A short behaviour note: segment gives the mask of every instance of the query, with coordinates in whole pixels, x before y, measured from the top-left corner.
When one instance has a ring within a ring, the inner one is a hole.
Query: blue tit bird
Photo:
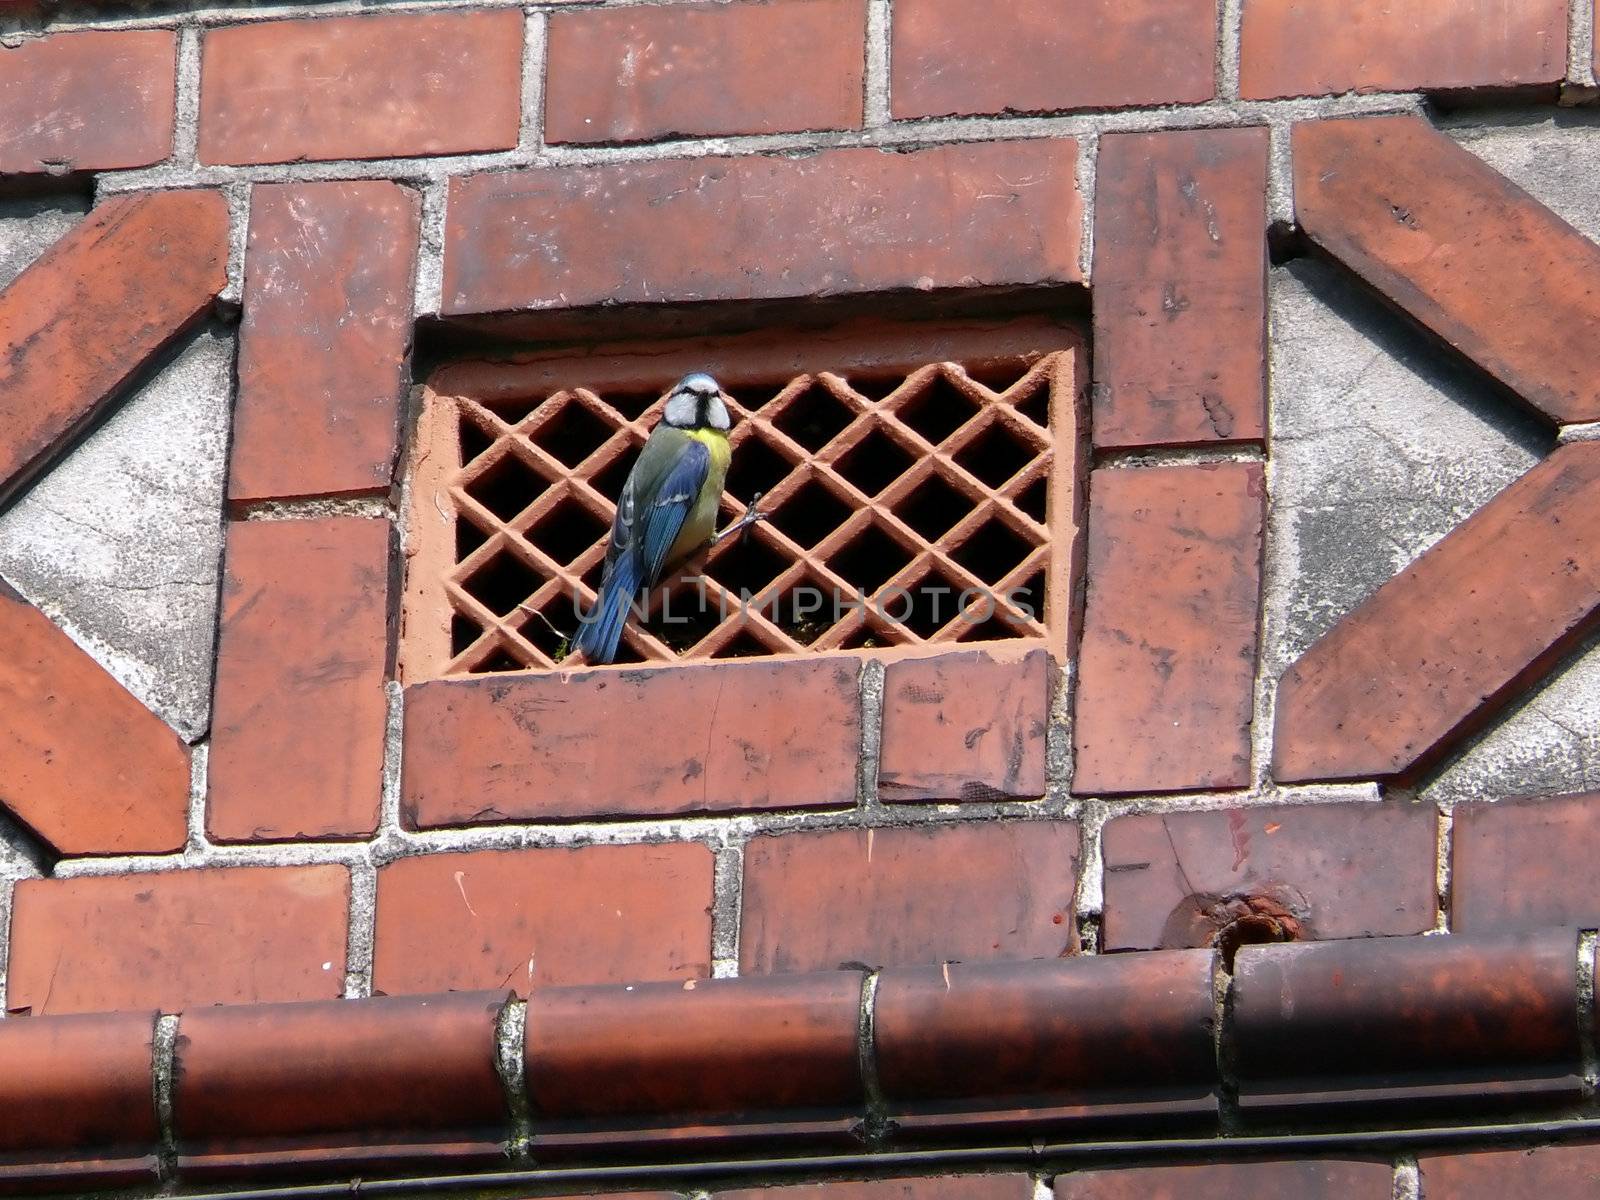
[[[613,663],[630,606],[640,595],[697,552],[763,518],[753,501],[742,518],[720,534],[715,532],[715,519],[731,459],[730,416],[719,385],[709,374],[693,373],[680,380],[667,396],[664,411],[625,482],[617,507],[596,606],[584,619],[573,648],[589,664]]]

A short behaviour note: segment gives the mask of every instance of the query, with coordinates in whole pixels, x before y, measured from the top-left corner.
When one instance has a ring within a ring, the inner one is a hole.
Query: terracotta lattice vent
[[[598,584],[615,499],[660,410],[659,396],[684,370],[710,369],[732,399],[734,453],[722,513],[730,521],[757,492],[769,519],[713,551],[652,594],[644,621],[629,620],[618,662],[660,662],[1029,638],[1057,642],[1065,604],[1065,554],[1053,554],[1052,516],[1076,529],[1074,475],[1079,425],[1081,352],[1073,327],[1038,319],[990,326],[957,325],[816,336],[807,344],[748,338],[646,351],[446,367],[427,386],[413,455],[404,665],[409,678],[555,668]]]

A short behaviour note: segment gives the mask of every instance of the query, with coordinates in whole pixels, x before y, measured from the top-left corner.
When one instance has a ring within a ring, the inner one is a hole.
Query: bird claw
[[[712,545],[719,545],[728,538],[745,533],[751,527],[757,523],[768,518],[768,514],[757,507],[763,493],[757,493],[752,499],[745,511],[737,520],[715,535]]]

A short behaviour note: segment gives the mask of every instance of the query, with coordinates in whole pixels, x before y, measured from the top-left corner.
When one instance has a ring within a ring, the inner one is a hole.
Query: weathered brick
[[[1389,1200],[1394,1193],[1393,1170],[1387,1161],[1304,1160],[1300,1161],[1237,1162],[1106,1170],[1077,1171],[1055,1177],[1055,1200],[1282,1200],[1288,1196],[1301,1200]]]
[[[548,33],[545,136],[548,142],[633,142],[668,137],[858,128],[863,120],[866,0],[774,0],[768,3],[648,7],[552,13]]]
[[[226,284],[229,214],[220,193],[188,189],[118,196],[99,206],[0,294],[0,492],[16,483],[81,426],[150,358],[200,317]]]
[[[1593,851],[1600,831],[1600,793],[1568,796],[1527,798],[1491,803],[1469,803],[1456,806],[1453,827],[1451,893],[1451,928],[1464,934],[1561,926],[1593,928],[1600,924],[1600,866]]]
[[[1249,782],[1251,717],[1262,538],[1264,482],[1260,465],[1247,463],[1210,466],[1096,470],[1091,478],[1086,611],[1076,703],[1074,792],[1121,793],[1245,786]]]
[[[190,753],[179,737],[42,614],[0,581],[0,744],[0,804],[62,854],[160,853],[179,850],[185,842],[190,776]]]
[[[770,661],[431,682],[411,687],[406,692],[403,800],[408,821],[419,827],[558,817],[671,815],[680,813],[850,805],[855,800],[859,745],[858,662],[845,656],[776,662]],[[627,753],[618,753],[618,739],[643,731],[670,731],[670,736],[631,738]]]
[[[7,997],[8,1010],[39,1015],[155,1007],[169,1013],[204,1005],[338,998],[344,987],[349,881],[345,867],[323,865],[291,868],[244,867],[21,881],[15,890]]]
[[[759,973],[831,969],[846,963],[898,966],[1056,956],[1076,950],[1073,904],[1079,843],[1078,828],[1069,822],[1009,822],[1001,823],[842,830],[752,838],[745,851],[740,970]]]
[[[879,769],[880,796],[887,801],[965,800],[986,801],[1041,797],[1045,787],[1045,741],[1050,695],[1050,658],[1045,650],[1035,650],[1018,658],[983,650],[890,662],[885,673],[882,742]]]
[[[727,1191],[713,1193],[717,1200],[1028,1200],[1035,1193],[1030,1176],[1018,1173],[992,1173],[975,1175],[898,1178],[857,1181],[835,1181]]]
[[[1266,128],[1110,134],[1101,140],[1096,179],[1093,431],[1095,446],[1122,448],[1260,440],[1265,430],[1267,132]]]
[[[1600,1145],[1555,1145],[1418,1156],[1423,1195],[1448,1200],[1587,1200],[1595,1194],[1596,1183],[1600,1180]]]
[[[1600,443],[1575,443],[1562,447],[1469,518],[1334,627],[1284,674],[1278,687],[1273,775],[1281,781],[1405,778],[1415,774],[1544,673],[1589,628],[1600,605],[1600,528],[1590,517],[1600,496]]]
[[[1566,0],[1521,0],[1509,5],[1500,0],[1390,0],[1382,4],[1351,4],[1344,0],[1244,0],[1240,88],[1247,99],[1357,92],[1501,88],[1554,83],[1565,77],[1567,50]]]
[[[84,1156],[131,1151],[153,1153],[161,1137],[151,1081],[156,1014],[152,1012],[121,1012],[35,1020],[0,1020],[0,1105],[7,1115],[0,1127],[0,1164],[15,1156],[76,1149]]]
[[[382,519],[331,517],[322,519],[237,522],[228,531],[209,772],[208,830],[217,840],[265,840],[362,835],[376,829],[381,788],[387,704],[384,688],[388,656],[389,523]]]
[[[1132,815],[1113,819],[1104,827],[1104,938],[1106,950],[1173,949],[1215,944],[1219,930],[1239,920],[1264,932],[1272,925],[1294,940],[1418,934],[1436,925],[1436,819],[1433,807],[1402,800],[1379,804],[1279,806],[1200,812]]]
[[[1078,148],[1070,139],[941,146],[902,154],[867,148],[833,149],[800,159],[759,157],[638,162],[470,176],[452,181],[445,248],[443,307],[447,314],[582,307],[612,303],[793,298],[894,289],[1075,282],[1080,279],[1081,200],[1076,183]]]
[[[255,185],[252,195],[229,490],[233,500],[382,493],[392,485],[411,336],[419,203],[416,193],[387,181]]]
[[[695,979],[710,974],[711,852],[703,845],[678,843],[455,853],[403,859],[379,871],[373,987],[388,994],[510,987],[525,995],[532,987]]]
[[[1401,308],[1550,419],[1560,423],[1600,420],[1600,340],[1593,335],[1600,318],[1600,248],[1476,157],[1416,116],[1395,116],[1304,123],[1296,127],[1293,139],[1297,219],[1310,238]]]
[[[247,164],[349,158],[408,157],[499,150],[516,146],[519,134],[523,16],[517,9],[490,11],[368,15],[246,24],[209,29],[204,37],[198,154],[203,163]]]
[[[176,34],[167,30],[120,30],[66,33],[30,39],[0,55],[0,175],[55,174],[141,167],[165,160],[172,151],[175,107]]]
[[[1059,0],[1012,0],[999,20],[991,6],[963,0],[900,0],[893,9],[891,107],[896,118],[982,113],[1031,112],[1204,102],[1215,95],[1216,0],[1080,0],[1064,9]]]

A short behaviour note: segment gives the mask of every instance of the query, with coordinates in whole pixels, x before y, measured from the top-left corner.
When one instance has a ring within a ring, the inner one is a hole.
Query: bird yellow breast
[[[685,521],[669,555],[670,564],[676,565],[698,551],[712,538],[731,456],[731,446],[726,433],[709,429],[686,430],[687,436],[705,443],[710,453],[711,461],[706,481]]]

